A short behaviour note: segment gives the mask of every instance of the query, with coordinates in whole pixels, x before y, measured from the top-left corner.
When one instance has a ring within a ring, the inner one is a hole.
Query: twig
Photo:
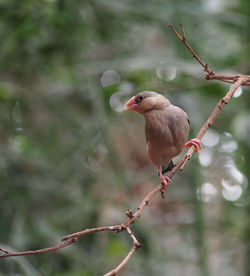
[[[155,188],[151,190],[141,202],[137,208],[137,211],[133,214],[131,218],[129,218],[121,224],[123,229],[127,227],[133,223],[140,217],[143,210],[148,204],[153,197],[161,190],[161,184],[158,184]]]
[[[103,275],[106,276],[112,276],[117,275],[117,274],[127,263],[135,251],[136,251],[137,248],[134,244],[133,246],[127,255],[123,260],[116,268],[105,274]]]
[[[192,54],[195,59],[199,62],[207,73],[212,74],[214,73],[209,69],[208,65],[203,62],[190,46],[186,41],[186,39],[184,29],[182,25],[183,24],[180,24],[181,32],[182,32],[182,36],[180,35],[179,34],[175,29],[172,24],[168,24],[168,25],[178,37],[185,45]]]
[[[138,248],[142,247],[143,245],[138,242],[135,236],[131,230],[130,227],[127,227],[126,229],[128,233],[132,239],[133,241],[133,245],[134,245]]]
[[[96,232],[105,231],[112,231],[119,232],[123,230],[121,226],[122,225],[116,225],[114,226],[107,226],[95,228],[86,229],[82,231],[78,232],[65,236],[60,240],[65,241],[66,241],[73,238],[77,240],[79,237],[84,235]]]
[[[228,103],[238,88],[240,86],[245,82],[246,78],[244,77],[239,77],[239,78],[231,87],[227,94],[219,101],[209,117],[198,133],[196,139],[197,137],[200,141],[201,140],[203,136],[204,136],[208,129],[213,123],[215,119],[218,115],[224,105]],[[178,164],[180,163],[180,169],[182,170],[187,162],[191,158],[193,153],[194,153],[195,148],[193,145],[188,151],[186,155],[183,158]],[[171,178],[172,176],[170,175],[169,177]]]
[[[0,258],[15,256],[30,255],[55,251],[71,244],[77,241],[79,237],[95,232],[108,231],[119,232],[125,230],[131,238],[133,242],[133,246],[126,256],[116,268],[105,274],[105,276],[112,276],[117,274],[127,263],[135,251],[142,246],[138,241],[136,237],[130,229],[130,225],[136,221],[141,215],[143,210],[149,203],[152,198],[160,191],[164,194],[162,190],[162,185],[159,184],[149,192],[139,205],[135,213],[134,214],[130,208],[126,213],[128,217],[125,221],[118,225],[93,228],[88,229],[68,235],[62,238],[62,243],[51,247],[37,250],[20,252],[9,252],[1,247],[0,250],[1,251]],[[236,75],[227,75],[217,74],[208,68],[208,64],[204,63],[193,50],[188,43],[187,43],[183,26],[181,24],[181,35],[176,31],[172,24],[168,25],[192,54],[195,59],[200,63],[206,73],[206,79],[209,80],[214,79],[225,82],[231,83],[233,84],[227,93],[218,103],[205,123],[202,127],[197,135],[197,139],[201,139],[205,134],[216,118],[224,105],[228,103],[239,86],[243,85],[247,86],[250,85],[250,76],[238,74]],[[178,163],[174,167],[169,173],[167,177],[171,178],[175,175],[177,171],[183,169],[188,160],[190,160],[194,151],[194,146],[192,146]]]
[[[135,251],[139,248],[143,246],[143,245],[138,242],[135,236],[132,232],[129,226],[128,228],[127,226],[126,230],[132,239],[133,241],[133,245],[131,249],[127,255],[117,267],[113,269],[109,272],[104,275],[105,276],[110,276],[117,275],[118,272],[124,267],[131,257]]]
[[[6,250],[2,248],[0,248],[0,251],[5,252],[3,253],[7,254],[10,253]]]
[[[76,239],[73,238],[54,246],[42,249],[34,250],[30,251],[16,252],[8,252],[8,251],[1,248],[1,251],[5,252],[5,254],[0,254],[0,258],[9,257],[20,256],[29,255],[33,255],[37,254],[46,253],[58,250],[69,245],[70,244],[76,242]]]
[[[243,83],[241,85],[245,86],[249,86],[250,84],[250,76],[246,75],[242,75],[238,74],[234,75],[228,75],[218,74],[212,71],[209,67],[207,63],[203,62],[200,58],[194,51],[188,43],[187,43],[183,26],[180,24],[181,31],[182,35],[179,34],[172,24],[168,24],[168,25],[177,36],[183,43],[186,47],[191,53],[194,58],[200,63],[206,73],[206,79],[209,80],[216,79],[224,82],[233,83],[240,77],[245,77],[245,79]]]

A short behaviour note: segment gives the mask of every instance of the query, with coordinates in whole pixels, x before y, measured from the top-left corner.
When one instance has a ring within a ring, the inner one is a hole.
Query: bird
[[[127,101],[124,106],[124,110],[136,111],[138,113],[143,115],[145,120],[145,134],[147,145],[148,158],[157,168],[161,182],[166,188],[171,181],[171,179],[163,174],[171,170],[174,166],[172,159],[176,156],[180,154],[183,148],[194,146],[195,148],[195,152],[199,152],[202,148],[200,140],[196,138],[192,139],[187,143],[188,139],[190,127],[190,122],[188,117],[184,110],[179,107],[172,104],[170,102],[167,98],[160,94],[153,91],[143,91],[134,96]]]

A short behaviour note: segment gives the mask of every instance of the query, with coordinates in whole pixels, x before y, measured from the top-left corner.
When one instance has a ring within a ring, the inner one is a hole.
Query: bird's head
[[[124,106],[124,110],[131,110],[143,114],[148,111],[152,110],[163,109],[171,104],[170,103],[163,95],[162,97],[162,95],[152,91],[145,91],[139,93],[131,98],[126,102]]]

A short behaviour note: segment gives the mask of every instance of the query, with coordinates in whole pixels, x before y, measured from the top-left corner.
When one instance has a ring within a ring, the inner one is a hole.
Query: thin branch
[[[116,268],[113,269],[109,272],[104,275],[105,276],[110,276],[117,275],[117,274],[127,263],[135,251],[139,248],[143,246],[143,245],[138,242],[135,236],[131,230],[130,227],[127,227],[126,230],[132,239],[133,241],[133,245],[131,249],[127,255]]]
[[[141,202],[137,208],[137,211],[130,217],[125,221],[122,223],[122,227],[125,228],[132,224],[133,223],[140,217],[143,210],[148,205],[150,201],[161,189],[162,184],[158,184],[155,188],[151,190]]]
[[[213,123],[216,118],[220,112],[223,106],[228,103],[238,88],[245,82],[246,78],[244,77],[239,77],[239,78],[231,87],[227,94],[219,101],[209,117],[198,133],[196,139],[197,137],[200,141],[201,140],[203,136],[204,136],[208,129]],[[182,170],[187,162],[191,158],[193,153],[194,153],[195,148],[196,147],[192,146],[184,157],[179,163],[181,163],[180,169]]]
[[[0,251],[5,252],[3,253],[7,254],[10,253],[6,250],[2,248],[0,248]]]
[[[186,39],[184,29],[182,25],[180,24],[182,35],[182,36],[179,34],[173,26],[172,24],[168,24],[168,25],[178,37],[184,44],[192,54],[195,59],[199,62],[207,73],[211,74],[213,73],[209,68],[207,64],[203,62],[190,46],[187,42]]]
[[[5,252],[5,254],[0,254],[0,258],[8,257],[19,256],[29,255],[33,255],[55,251],[67,246],[72,243],[76,242],[77,241],[73,238],[54,246],[42,249],[34,250],[30,251],[16,252],[8,252],[8,251],[1,248],[1,251]]]
[[[126,229],[128,233],[132,239],[133,241],[133,245],[134,245],[138,248],[142,247],[143,245],[138,242],[135,236],[131,230],[130,227],[127,227]]]
[[[66,236],[62,238],[62,241],[66,241],[70,239],[77,239],[82,236],[85,235],[92,233],[104,231],[112,231],[119,232],[123,229],[121,229],[121,225],[115,225],[113,226],[107,226],[94,228],[86,229],[82,231],[71,234]]]
[[[212,71],[209,67],[207,63],[203,62],[200,58],[194,51],[188,43],[187,43],[183,26],[180,24],[181,31],[182,35],[179,34],[172,24],[168,24],[168,25],[177,36],[191,53],[194,58],[200,63],[206,73],[206,79],[209,80],[215,79],[218,80],[229,83],[233,83],[240,77],[245,77],[245,79],[243,83],[241,85],[245,86],[249,86],[250,84],[250,76],[246,75],[242,75],[238,74],[234,75],[228,75],[218,74]]]
[[[135,251],[136,251],[137,248],[134,244],[131,249],[127,255],[123,260],[116,268],[105,274],[103,275],[106,276],[112,276],[117,275],[117,274],[127,263]]]
[[[130,225],[136,221],[141,215],[144,209],[158,192],[165,193],[162,189],[162,185],[159,184],[149,192],[141,202],[134,214],[130,208],[125,214],[129,217],[119,225],[92,228],[88,229],[68,235],[62,238],[62,243],[51,247],[37,250],[20,252],[9,252],[1,247],[0,250],[0,258],[15,256],[31,255],[55,251],[71,244],[77,241],[79,237],[96,232],[106,231],[119,232],[125,230],[131,238],[133,242],[133,246],[126,256],[116,268],[105,274],[105,276],[112,276],[117,274],[127,263],[135,251],[142,246],[138,241],[136,237],[130,228]],[[210,70],[207,64],[203,62],[193,50],[188,43],[187,43],[183,26],[181,24],[181,35],[176,31],[172,24],[168,25],[192,54],[195,59],[200,63],[206,73],[206,79],[209,80],[214,79],[233,84],[227,93],[218,103],[205,123],[202,127],[196,137],[201,140],[220,112],[223,106],[228,103],[239,86],[243,85],[250,85],[250,76],[237,74],[238,75],[229,75],[217,74]],[[172,178],[178,170],[182,170],[187,162],[187,161],[191,159],[194,151],[194,146],[192,146],[183,157],[168,174],[168,178]]]

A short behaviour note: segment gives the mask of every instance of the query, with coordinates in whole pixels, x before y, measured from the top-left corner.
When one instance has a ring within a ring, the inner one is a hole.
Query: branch
[[[162,184],[159,184],[150,191],[140,203],[134,214],[130,208],[125,214],[129,217],[120,224],[111,226],[106,226],[88,229],[68,235],[62,238],[62,242],[60,244],[47,248],[32,251],[14,252],[10,252],[0,247],[0,258],[15,256],[31,255],[55,251],[71,244],[77,241],[79,237],[95,232],[108,231],[116,232],[118,233],[125,230],[131,238],[133,242],[132,248],[118,266],[103,276],[115,276],[127,263],[136,250],[142,246],[137,240],[130,227],[141,215],[144,209],[155,195],[160,191],[163,197],[165,191],[162,190]],[[175,30],[172,24],[169,24],[169,26],[192,54],[195,59],[200,63],[206,73],[206,80],[214,79],[225,82],[231,83],[233,84],[227,93],[218,103],[207,120],[198,133],[196,138],[201,140],[220,112],[223,106],[228,103],[239,86],[243,85],[247,86],[250,85],[250,76],[237,74],[238,75],[227,75],[217,74],[211,70],[208,65],[201,60],[186,41],[184,29],[181,24],[181,35]],[[168,174],[168,178],[172,178],[176,174],[178,170],[182,170],[187,162],[187,161],[191,159],[195,148],[192,146],[183,157]]]
[[[133,245],[131,249],[127,255],[117,267],[104,275],[105,276],[112,276],[117,275],[117,274],[127,263],[135,251],[139,248],[143,246],[143,245],[139,243],[134,235],[131,230],[130,227],[127,227],[126,230],[132,239],[133,241]]]
[[[206,73],[206,79],[209,80],[214,79],[229,83],[234,83],[240,77],[245,77],[245,79],[243,83],[240,84],[244,86],[249,86],[250,84],[250,76],[248,75],[243,75],[239,74],[233,75],[228,75],[218,74],[214,72],[209,68],[208,64],[202,61],[199,57],[194,51],[188,43],[187,43],[183,26],[180,24],[181,31],[182,35],[179,34],[173,26],[172,24],[168,24],[168,25],[177,36],[183,43],[186,47],[191,53],[194,58],[200,63]]]
[[[9,252],[6,250],[2,248],[0,250],[1,251],[5,253],[6,254],[0,254],[0,258],[9,257],[20,256],[29,255],[33,255],[55,251],[67,246],[72,243],[76,242],[76,241],[75,237],[64,242],[54,246],[42,249],[34,250],[30,251],[16,252]]]
[[[72,239],[76,239],[76,240],[81,236],[92,233],[96,232],[105,231],[111,231],[120,232],[122,230],[121,225],[117,225],[113,226],[107,226],[95,228],[86,229],[82,231],[78,232],[65,236],[60,240],[65,241]]]
[[[216,118],[220,112],[223,106],[228,103],[238,88],[246,81],[246,77],[241,76],[231,87],[230,89],[224,97],[219,101],[209,117],[205,123],[200,130],[196,137],[200,140],[201,140],[203,136],[204,136],[208,129],[213,123]],[[172,176],[176,173],[178,169],[182,170],[187,162],[187,161],[191,159],[193,153],[194,153],[195,148],[193,145],[188,151],[186,154],[169,173],[168,177],[172,178]]]

